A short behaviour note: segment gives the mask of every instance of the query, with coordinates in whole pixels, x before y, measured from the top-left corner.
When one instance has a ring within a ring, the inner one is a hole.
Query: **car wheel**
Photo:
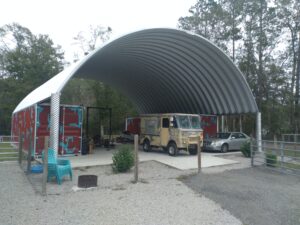
[[[174,143],[169,143],[168,148],[167,146],[168,154],[171,156],[176,156],[178,154],[178,150],[176,144]]]
[[[226,153],[228,150],[228,144],[223,144],[221,147],[221,152]]]
[[[143,143],[143,149],[146,153],[147,152],[151,151],[151,148],[150,143],[148,139],[146,139]]]
[[[189,148],[188,150],[190,155],[196,155],[198,153],[197,148]]]

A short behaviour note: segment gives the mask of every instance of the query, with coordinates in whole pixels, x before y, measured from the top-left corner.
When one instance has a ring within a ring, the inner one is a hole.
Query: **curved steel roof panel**
[[[48,98],[53,93],[61,91],[67,81],[74,76],[91,79],[100,80],[115,87],[125,94],[129,96],[136,105],[141,113],[175,113],[228,114],[251,113],[258,113],[256,102],[246,81],[242,74],[229,58],[217,47],[207,40],[197,35],[174,29],[163,29],[159,28],[139,31],[121,37],[92,52],[61,79],[63,84],[56,88],[48,91]],[[15,110],[22,108],[24,104]]]

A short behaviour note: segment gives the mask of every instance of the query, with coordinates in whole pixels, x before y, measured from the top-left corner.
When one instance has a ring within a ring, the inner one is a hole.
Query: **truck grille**
[[[189,142],[198,142],[199,141],[199,137],[197,136],[195,137],[189,137]]]

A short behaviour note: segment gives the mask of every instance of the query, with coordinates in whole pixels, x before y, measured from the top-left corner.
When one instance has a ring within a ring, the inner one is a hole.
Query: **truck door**
[[[162,125],[160,130],[161,146],[167,146],[169,139],[169,132],[170,122],[169,118],[162,118],[162,123],[161,123]]]

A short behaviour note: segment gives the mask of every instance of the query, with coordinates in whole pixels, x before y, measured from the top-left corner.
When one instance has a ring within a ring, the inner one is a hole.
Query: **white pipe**
[[[261,113],[259,112],[257,113],[256,122],[256,135],[257,145],[257,149],[260,153],[262,150],[262,141],[261,126]]]
[[[60,93],[53,93],[55,94],[51,94],[51,98],[50,115],[50,138],[50,146],[56,153],[57,155],[58,151],[59,135],[59,122],[60,104]]]
[[[221,132],[224,132],[224,116],[222,114],[221,119]]]

